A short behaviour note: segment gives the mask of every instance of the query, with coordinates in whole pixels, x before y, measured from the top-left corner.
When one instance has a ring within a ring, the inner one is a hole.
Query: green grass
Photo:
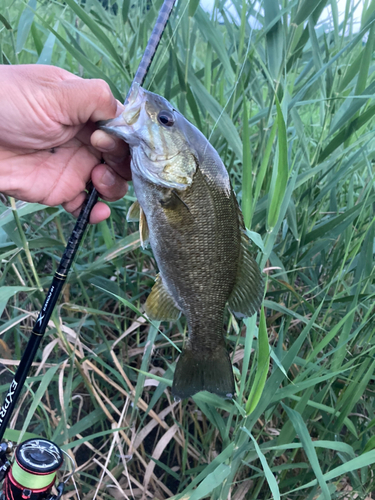
[[[203,392],[183,404],[171,401],[170,389],[174,366],[186,332],[185,321],[149,325],[141,311],[156,272],[151,250],[140,250],[137,226],[126,222],[125,214],[133,198],[132,189],[123,200],[111,204],[112,218],[88,232],[18,408],[8,436],[16,441],[24,431],[50,438],[75,456],[78,466],[74,485],[81,498],[234,499],[286,498],[295,500],[368,498],[375,489],[374,278],[375,200],[374,177],[374,40],[375,0],[366,0],[358,34],[353,29],[353,3],[348,0],[344,20],[340,23],[336,7],[331,10],[331,30],[323,30],[317,19],[329,0],[263,1],[262,8],[245,0],[233,0],[242,23],[235,25],[221,0],[208,16],[195,1],[178,1],[145,85],[166,97],[208,136],[226,164],[254,242],[262,248],[257,257],[268,279],[258,345],[258,317],[240,323],[228,315],[226,324],[238,385],[238,398],[229,402]],[[140,59],[162,1],[146,11],[146,1],[117,0],[116,6],[106,11],[97,0],[77,2],[0,0],[0,59],[5,64],[45,62],[61,66],[81,76],[105,78],[118,98],[123,99]],[[1,373],[0,390],[4,396],[15,360],[21,356],[40,303],[38,280],[46,291],[74,221],[59,208],[45,208],[35,205],[18,206],[19,227],[9,207],[11,201],[3,199],[0,216],[1,290],[0,354],[5,368]],[[268,354],[263,341],[267,332],[270,346],[270,368],[265,382]],[[261,29],[253,29],[247,20],[250,14],[257,18]],[[26,260],[27,242],[32,261]]]

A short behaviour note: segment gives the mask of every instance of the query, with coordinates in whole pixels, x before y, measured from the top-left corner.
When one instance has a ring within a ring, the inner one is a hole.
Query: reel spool
[[[63,492],[64,483],[58,484],[58,496],[51,495],[51,490],[55,483],[57,470],[61,467],[64,461],[63,456],[63,452],[53,443],[45,439],[37,439],[26,440],[16,448],[15,458],[4,480],[3,487],[3,492],[0,496],[0,500],[39,500],[43,499],[56,500],[60,498]]]

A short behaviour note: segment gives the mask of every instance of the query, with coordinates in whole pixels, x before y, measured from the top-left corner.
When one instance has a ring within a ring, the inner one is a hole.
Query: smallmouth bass
[[[236,316],[251,316],[259,309],[263,295],[263,283],[259,267],[251,255],[242,216],[225,167],[218,154],[201,132],[189,122],[164,98],[145,90],[134,83],[123,114],[100,127],[105,131],[121,138],[129,144],[132,157],[131,166],[133,183],[138,202],[129,209],[128,221],[139,217],[142,244],[149,240],[160,272],[145,305],[145,311],[151,320],[176,320],[182,312],[187,318],[189,337],[176,365],[172,389],[173,397],[182,399],[204,390],[226,397],[232,397],[235,391],[233,372],[223,333],[223,322],[226,303]]]

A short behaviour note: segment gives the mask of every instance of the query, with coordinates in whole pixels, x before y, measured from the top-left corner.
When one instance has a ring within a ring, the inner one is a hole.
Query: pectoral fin
[[[228,301],[228,305],[233,314],[239,317],[248,317],[253,315],[260,307],[263,297],[264,285],[259,266],[251,255],[249,248],[249,240],[244,232],[241,238],[241,244],[239,265],[237,273],[237,277],[235,286]]]
[[[145,311],[148,317],[153,320],[164,321],[174,321],[178,319],[180,315],[180,311],[177,307],[173,297],[169,293],[163,284],[161,276],[157,275],[156,281],[149,296],[148,297],[145,304]]]
[[[140,220],[140,213],[142,209],[141,208],[137,199],[130,207],[127,213],[126,220],[129,222],[139,222]]]
[[[142,248],[147,248],[149,241],[149,230],[146,218],[141,206],[137,200],[130,206],[126,217],[128,222],[139,222],[139,227],[140,237]]]

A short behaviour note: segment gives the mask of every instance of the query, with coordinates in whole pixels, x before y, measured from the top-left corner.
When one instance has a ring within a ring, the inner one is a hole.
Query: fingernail
[[[105,185],[109,187],[113,186],[116,182],[116,178],[113,172],[107,168],[107,169],[104,173],[101,179],[101,182]]]
[[[107,135],[106,137],[98,142],[98,146],[103,152],[107,151],[111,151],[115,149],[117,145],[116,140],[111,137]]]

